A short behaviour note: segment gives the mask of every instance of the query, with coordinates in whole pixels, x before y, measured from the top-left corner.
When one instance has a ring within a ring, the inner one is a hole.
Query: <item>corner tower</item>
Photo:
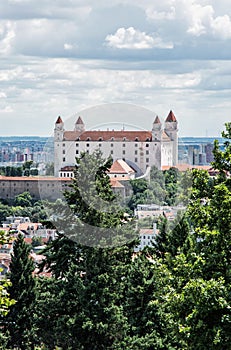
[[[81,117],[79,116],[75,124],[75,129],[73,130],[80,132],[84,132],[85,130],[85,125]]]
[[[61,117],[59,116],[56,121],[54,131],[54,141],[62,141],[64,132],[64,124]]]
[[[152,135],[153,141],[160,141],[161,139],[161,134],[162,126],[160,120],[158,116],[157,115],[153,123],[152,131]]]
[[[54,134],[54,175],[57,176],[61,166],[62,155],[61,152],[61,142],[63,141],[64,131],[64,124],[61,117],[59,116],[56,121],[55,123]]]
[[[165,121],[165,126],[164,130],[166,133],[170,138],[173,144],[172,164],[173,166],[178,164],[178,123],[176,118],[171,109]]]

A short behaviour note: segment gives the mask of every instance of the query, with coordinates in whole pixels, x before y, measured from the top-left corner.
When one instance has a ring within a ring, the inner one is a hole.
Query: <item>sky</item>
[[[150,129],[156,114],[163,121],[172,109],[178,121],[180,136],[220,136],[226,122],[231,120],[231,0],[225,0],[89,0],[5,0],[0,2],[0,117],[1,127],[0,136],[11,135],[27,135],[50,136],[53,132],[55,121],[60,114],[64,122],[83,115],[87,129],[106,124],[118,123]],[[112,114],[107,106],[112,106]],[[133,109],[140,113],[132,113]]]

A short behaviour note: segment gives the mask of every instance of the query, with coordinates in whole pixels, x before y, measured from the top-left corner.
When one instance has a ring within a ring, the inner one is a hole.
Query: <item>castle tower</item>
[[[56,124],[55,122],[54,136],[54,140],[57,141],[62,141],[63,137],[64,129],[64,124],[61,117],[59,116],[57,119]]]
[[[153,123],[152,130],[153,154],[153,163],[159,170],[161,167],[161,143],[162,129],[162,125],[158,116],[156,116],[154,121]]]
[[[83,122],[82,118],[79,116],[75,124],[75,129],[73,130],[80,132],[84,132],[85,130],[85,124]]]
[[[152,135],[153,141],[160,141],[161,139],[161,132],[162,126],[160,120],[158,116],[157,115],[153,123],[152,131]]]
[[[165,121],[165,126],[164,130],[168,136],[169,136],[173,143],[173,147],[172,164],[173,166],[178,164],[178,123],[176,118],[171,109]]]
[[[54,131],[54,175],[57,176],[60,169],[62,163],[60,162],[62,161],[61,154],[61,143],[63,139],[64,131],[64,124],[61,117],[59,116],[56,121]]]

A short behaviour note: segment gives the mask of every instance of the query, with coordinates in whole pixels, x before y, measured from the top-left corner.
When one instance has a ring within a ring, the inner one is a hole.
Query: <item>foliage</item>
[[[28,192],[24,192],[20,194],[16,196],[15,195],[15,199],[14,202],[15,206],[27,207],[31,207],[32,205],[32,198],[30,193]]]
[[[29,256],[30,248],[24,241],[24,235],[19,234],[14,244],[13,251],[13,255],[11,256],[10,271],[9,277],[11,284],[8,289],[10,297],[17,301],[16,303],[10,307],[10,310],[5,319],[5,332],[9,332],[8,346],[12,347],[17,346],[21,349],[27,349],[30,345],[33,338],[34,329],[33,328],[33,306],[35,302],[35,281],[32,275],[35,267],[33,261]]]

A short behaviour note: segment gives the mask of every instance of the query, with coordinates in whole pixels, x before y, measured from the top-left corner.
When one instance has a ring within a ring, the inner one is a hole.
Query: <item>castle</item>
[[[91,153],[97,149],[101,149],[104,157],[112,156],[113,160],[122,159],[126,161],[139,175],[144,174],[148,167],[155,166],[160,169],[164,166],[173,166],[178,164],[178,123],[174,113],[170,111],[164,123],[164,128],[158,116],[156,116],[150,131],[132,130],[133,131],[123,130],[86,130],[85,125],[81,117],[78,117],[73,130],[65,130],[63,119],[59,116],[55,124],[54,135],[54,176],[60,176],[61,169],[68,169],[68,167],[75,165],[75,158],[79,157],[82,152],[87,152]],[[68,170],[62,174],[69,176]]]

